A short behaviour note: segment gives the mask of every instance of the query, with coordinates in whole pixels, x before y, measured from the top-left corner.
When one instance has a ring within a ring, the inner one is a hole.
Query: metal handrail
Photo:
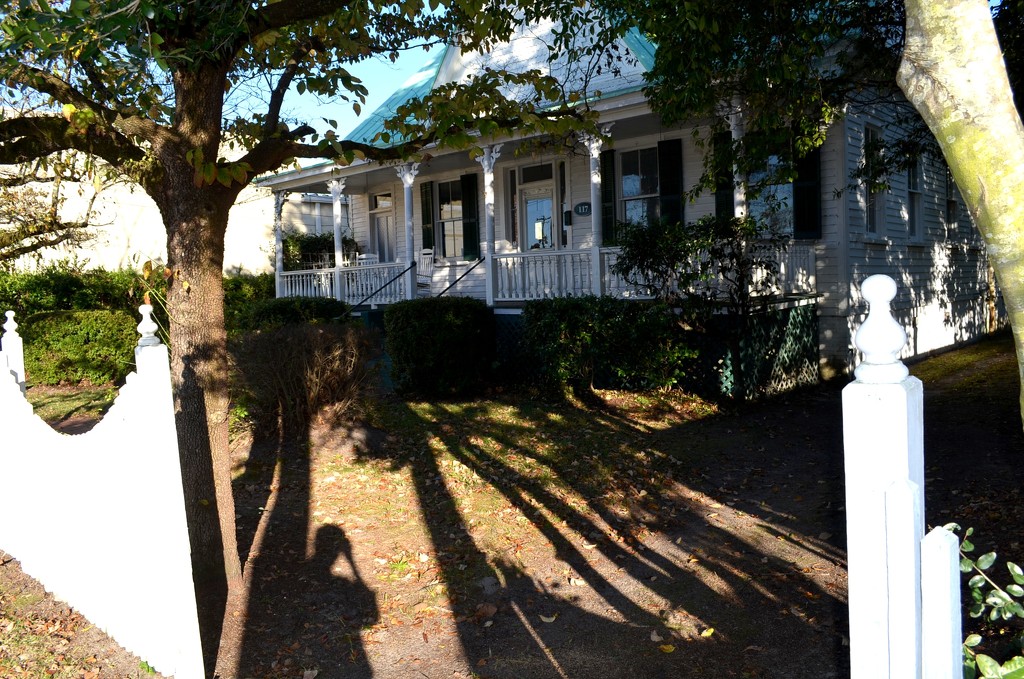
[[[478,266],[485,261],[485,258],[481,257],[471,266],[436,296],[437,297],[441,297],[462,280],[469,273]]]
[[[399,273],[375,290],[358,302],[357,304],[353,305],[353,308],[359,307],[391,284],[416,266],[416,262],[413,262],[405,269]]]

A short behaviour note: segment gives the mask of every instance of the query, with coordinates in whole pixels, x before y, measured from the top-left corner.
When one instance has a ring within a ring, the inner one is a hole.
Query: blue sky
[[[291,95],[291,104],[285,107],[289,114],[302,119],[322,133],[331,128],[323,122],[323,118],[336,120],[338,124],[337,133],[343,138],[376,109],[429,59],[434,52],[414,49],[401,54],[395,64],[385,59],[369,59],[349,68],[351,73],[362,80],[368,91],[366,103],[362,105],[361,115],[357,116],[349,103],[339,101],[335,103],[318,101],[315,97]]]

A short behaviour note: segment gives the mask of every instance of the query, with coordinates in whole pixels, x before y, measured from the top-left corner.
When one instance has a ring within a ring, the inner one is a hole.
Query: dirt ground
[[[709,415],[703,405],[606,393],[603,404],[554,405],[497,399],[485,404],[406,404],[390,399],[356,427],[314,428],[300,448],[238,442],[236,491],[240,541],[247,559],[248,602],[233,622],[239,630],[239,677],[364,678],[587,678],[736,677],[805,679],[849,676],[840,384],[828,384],[763,403],[725,408]],[[997,549],[1001,560],[1022,561],[1021,429],[1013,348],[1006,337],[910,367],[926,383],[926,519],[930,526],[955,521],[975,528],[979,550]],[[4,657],[5,623],[14,628],[11,601],[28,599],[43,625],[59,623],[54,644],[79,644],[87,624],[48,597],[0,553],[0,668],[13,676],[52,677],[41,666],[13,674],[20,661]],[[134,659],[93,638],[95,661],[75,677],[150,677]]]

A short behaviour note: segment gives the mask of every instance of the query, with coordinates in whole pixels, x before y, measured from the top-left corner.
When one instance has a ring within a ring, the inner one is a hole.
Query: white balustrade
[[[493,257],[497,282],[495,297],[496,301],[523,301],[559,297],[588,295],[593,293],[590,265],[591,255],[590,251],[572,250],[557,251],[533,251],[525,253],[500,254]]]
[[[407,266],[402,263],[362,264],[358,266],[344,266],[339,268],[286,272],[280,273],[281,297],[317,297],[338,299],[352,305],[362,302],[369,304],[389,304],[408,298],[406,282],[400,276]],[[340,291],[336,289],[340,284]]]

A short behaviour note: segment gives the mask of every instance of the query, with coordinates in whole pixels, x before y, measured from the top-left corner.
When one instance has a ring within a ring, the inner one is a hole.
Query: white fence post
[[[18,324],[14,320],[15,312],[8,310],[5,315],[6,321],[3,326],[4,333],[0,339],[0,369],[5,368],[12,373],[22,392],[25,393],[25,373],[24,364],[23,341],[17,331]]]
[[[855,679],[909,679],[920,674],[890,673],[894,668],[920,668],[920,643],[907,647],[894,644],[893,633],[901,640],[920,639],[920,591],[917,577],[918,547],[913,537],[923,535],[923,392],[921,382],[910,375],[898,356],[908,337],[891,315],[888,304],[896,295],[896,284],[887,276],[873,276],[864,281],[861,292],[870,305],[870,314],[854,339],[865,359],[855,372],[857,379],[843,390],[843,404],[848,552],[851,676]],[[899,507],[911,517],[900,530],[887,515],[887,492],[891,511]],[[896,659],[896,653],[911,653],[910,659]],[[899,610],[911,604],[912,610]],[[899,602],[892,597],[900,592]]]
[[[959,542],[957,536],[942,527],[936,527],[921,541],[922,576],[923,656],[923,679],[960,679],[963,675],[963,666],[960,577],[959,562]]]

